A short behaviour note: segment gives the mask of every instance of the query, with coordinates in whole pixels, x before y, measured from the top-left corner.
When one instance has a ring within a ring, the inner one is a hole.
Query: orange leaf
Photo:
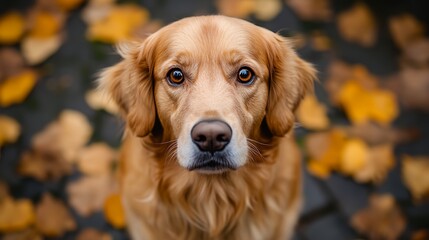
[[[104,204],[104,214],[106,218],[106,220],[116,228],[124,228],[126,225],[126,223],[124,211],[122,204],[121,197],[118,193],[108,196]]]
[[[216,0],[216,6],[219,13],[223,15],[240,18],[244,18],[248,16],[251,12],[252,13],[255,7],[255,1],[253,0]]]
[[[87,228],[83,230],[82,230],[76,238],[76,240],[112,240],[112,237],[107,233],[102,232],[92,228]]]
[[[424,28],[423,24],[416,19],[413,15],[409,14],[403,14],[398,16],[395,16],[389,19],[389,26],[393,39],[397,45],[403,49],[409,44],[419,39],[424,38]]]
[[[59,17],[50,12],[46,11],[36,11],[32,17],[33,17],[32,21],[32,25],[30,29],[29,36],[35,38],[48,38],[58,34],[62,27],[63,23],[62,19]]]
[[[0,202],[0,232],[10,232],[17,231],[25,229],[31,225],[35,222],[35,217],[33,204],[29,200],[25,199],[19,200],[15,200],[8,196],[5,196]]]
[[[0,106],[5,107],[9,106],[15,103],[19,103],[23,101],[27,96],[33,88],[35,84],[37,79],[37,75],[34,71],[30,70],[25,70],[19,74],[8,78],[2,82],[0,82]]]
[[[25,28],[25,24],[24,19],[20,13],[16,12],[10,12],[0,17],[0,44],[14,44],[18,42],[22,36],[24,32]]]
[[[299,107],[297,110],[297,116],[301,124],[306,128],[315,130],[319,130],[326,129],[329,125],[329,118],[327,117],[326,108],[323,104],[319,103],[317,99],[314,95],[308,94],[301,102]]]
[[[56,0],[57,5],[64,11],[70,11],[76,8],[84,2],[84,0]]]
[[[340,166],[339,170],[343,173],[348,174],[346,175],[351,175],[359,171],[366,165],[366,161],[368,161],[368,147],[365,142],[359,139],[349,139],[345,144],[341,152],[341,157]]]
[[[326,21],[330,19],[332,15],[332,10],[331,12],[329,0],[286,0],[286,4],[288,4],[295,12],[299,17],[300,18],[304,20],[315,21]]]
[[[0,115],[0,147],[6,143],[11,143],[15,142],[20,134],[20,130],[21,130],[19,123],[15,121],[15,120],[7,116]]]

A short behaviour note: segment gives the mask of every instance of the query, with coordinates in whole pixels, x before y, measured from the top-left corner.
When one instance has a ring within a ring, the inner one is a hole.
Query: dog
[[[293,49],[291,41],[265,29],[243,20],[222,16],[200,16],[186,18],[167,25],[140,42],[136,42],[119,49],[122,60],[117,64],[104,70],[99,76],[99,87],[117,104],[126,123],[120,157],[120,183],[124,209],[130,234],[135,239],[288,239],[292,234],[301,206],[301,176],[300,154],[293,140],[294,111],[307,91],[312,88],[316,70],[310,64],[299,58]]]

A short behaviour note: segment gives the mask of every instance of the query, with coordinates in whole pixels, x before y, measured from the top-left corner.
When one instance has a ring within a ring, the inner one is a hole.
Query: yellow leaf
[[[149,18],[149,12],[145,9],[134,5],[128,4],[130,5],[123,5],[114,7],[108,14],[106,17],[101,20],[95,22],[89,26],[87,35],[90,40],[96,41],[100,41],[110,43],[115,43],[126,40],[132,39],[134,31],[136,31],[137,27],[141,26],[146,23]]]
[[[308,171],[315,176],[316,176],[322,179],[326,179],[330,175],[331,171],[331,169],[327,166],[320,162],[315,160],[310,160],[307,165]]]
[[[346,175],[351,175],[359,171],[363,168],[366,163],[368,159],[368,146],[362,140],[358,139],[349,139],[345,144],[342,150],[340,166],[339,170],[343,173],[348,174]]]
[[[13,44],[18,42],[23,34],[25,29],[25,24],[24,19],[21,14],[20,14],[16,12],[10,12],[0,17],[0,44]]]
[[[10,232],[22,230],[32,225],[35,221],[35,216],[33,204],[29,200],[25,199],[21,200],[15,200],[8,196],[0,200],[0,232]]]
[[[429,174],[428,176],[429,168],[429,157],[418,157],[404,156],[402,159],[402,174],[405,185],[407,186],[415,200],[420,201],[429,197]]]
[[[79,5],[83,3],[84,0],[56,0],[57,5],[64,11],[70,11],[74,9],[79,6]]]
[[[368,108],[369,114],[372,118],[375,121],[382,124],[388,124],[394,119],[398,116],[399,112],[395,95],[391,92],[386,90],[375,90],[377,91],[372,91],[368,93],[371,100],[372,105]]]
[[[0,106],[4,107],[9,106],[15,103],[19,103],[23,101],[28,95],[35,85],[37,76],[35,72],[31,70],[26,70],[19,74],[8,78],[1,83],[0,84]]]
[[[107,198],[104,205],[104,213],[107,221],[111,224],[116,228],[124,228],[126,225],[126,223],[124,211],[122,204],[121,197],[119,194],[113,194],[108,197]]]
[[[393,167],[395,163],[394,159],[393,148],[392,144],[383,144],[381,145],[373,146],[368,149],[367,159],[364,166],[358,171],[353,174],[353,178],[358,182],[367,183],[369,182],[378,183],[382,182]]]
[[[309,94],[302,100],[299,107],[297,111],[297,116],[301,124],[306,128],[310,129],[319,130],[326,129],[329,125],[329,119],[327,116],[326,109],[324,105],[318,102],[317,98],[313,95]]]
[[[20,125],[13,119],[9,117],[0,115],[0,148],[3,144],[7,143],[11,143],[15,142],[20,134]]]
[[[21,44],[22,53],[26,60],[28,64],[33,65],[39,64],[45,60],[58,50],[62,43],[62,38],[58,33],[57,35],[53,35],[49,37],[43,38],[28,37],[24,38]]]
[[[39,38],[48,38],[58,34],[62,26],[62,21],[55,15],[49,12],[45,11],[38,11],[34,13],[34,16],[31,28],[29,34],[30,37]]]

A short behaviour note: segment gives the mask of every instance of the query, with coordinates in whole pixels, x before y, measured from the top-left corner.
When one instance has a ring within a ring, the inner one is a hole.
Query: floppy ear
[[[313,88],[313,82],[316,77],[316,71],[310,64],[301,59],[291,47],[292,44],[282,37],[273,33],[273,38],[268,47],[271,71],[269,95],[266,118],[267,124],[272,134],[276,136],[284,136],[294,124],[294,112],[300,101],[305,95],[308,89]]]
[[[153,92],[153,82],[151,76],[151,71],[149,61],[150,54],[145,49],[144,44],[139,46],[135,45],[122,46],[117,50],[123,58],[121,62],[102,71],[98,80],[99,88],[107,94],[120,108],[121,114],[126,121],[128,126],[135,135],[139,137],[143,137],[149,134],[154,126],[155,120],[155,106]]]

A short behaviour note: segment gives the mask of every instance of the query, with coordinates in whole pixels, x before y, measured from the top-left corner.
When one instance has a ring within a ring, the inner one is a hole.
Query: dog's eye
[[[168,72],[167,77],[168,82],[173,85],[179,85],[183,83],[184,81],[184,76],[183,72],[179,69],[177,68],[173,68],[175,69],[172,69]]]
[[[252,70],[246,67],[242,67],[238,72],[238,82],[242,83],[243,84],[251,84],[253,81],[255,77],[255,76]]]

